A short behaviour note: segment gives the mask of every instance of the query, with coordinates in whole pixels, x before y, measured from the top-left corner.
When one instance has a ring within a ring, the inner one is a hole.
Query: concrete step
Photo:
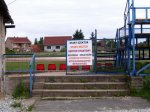
[[[81,100],[94,99],[98,99],[107,98],[105,97],[44,97],[40,99],[45,100]],[[113,98],[111,97],[106,97],[109,98]]]
[[[125,96],[129,94],[129,91],[125,89],[114,89],[98,90],[67,90],[61,89],[63,90],[49,90],[43,89],[45,90],[41,89],[43,90],[33,90],[33,96],[40,97],[102,97],[106,96],[104,97],[115,96]]]
[[[86,83],[35,83],[34,85],[34,89],[51,89],[49,90],[56,89],[128,89],[128,84],[124,82],[90,82]]]
[[[78,76],[42,76],[44,77],[40,76],[37,76],[35,81],[38,82],[53,82],[51,83],[58,82],[73,82],[77,83],[77,82],[81,83],[92,82],[127,82],[128,78],[128,76],[124,75],[80,75]]]

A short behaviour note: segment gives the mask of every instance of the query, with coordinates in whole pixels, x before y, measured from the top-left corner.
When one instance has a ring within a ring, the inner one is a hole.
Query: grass
[[[136,64],[136,69],[139,70],[140,69],[149,63],[150,63],[150,61],[147,61],[143,60],[141,61],[137,61]],[[150,74],[150,69],[148,67],[147,69],[141,72],[143,74]]]
[[[131,95],[133,96],[136,96],[144,98],[148,100],[149,102],[150,100],[150,74],[149,76],[145,76],[143,79],[144,81],[144,85],[142,90],[135,90],[134,87],[131,91]]]
[[[29,92],[29,87],[28,89],[22,81],[16,86],[16,87],[12,94],[13,98],[18,99],[16,98],[20,98],[24,99],[25,98],[26,99],[30,97]]]
[[[22,71],[20,70],[24,71],[28,71],[29,69],[29,62],[6,62],[6,71]],[[44,64],[45,65],[45,69],[48,70],[48,64],[56,64],[57,71],[59,69],[59,65],[65,63],[65,61],[39,61],[35,63],[38,64]]]
[[[36,55],[35,53],[36,57],[65,57],[66,56],[66,52],[44,52],[40,53],[36,53]]]

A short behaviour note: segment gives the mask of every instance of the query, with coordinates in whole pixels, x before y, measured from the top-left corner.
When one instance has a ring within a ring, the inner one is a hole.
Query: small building
[[[40,47],[37,45],[31,45],[31,51],[34,53],[41,52],[42,51]]]
[[[6,48],[11,49],[9,50],[13,50],[19,52],[30,52],[31,50],[31,41],[26,37],[8,37],[5,43]]]
[[[1,47],[0,51],[0,55],[6,54],[5,53],[5,41],[6,29],[12,27],[12,24],[15,24],[14,23],[14,22],[9,13],[9,11],[6,4],[4,0],[0,0],[0,49]],[[11,25],[5,25],[7,24],[11,24]],[[1,64],[1,59],[0,62]]]
[[[72,36],[48,36],[50,37],[45,37],[44,40],[44,51],[47,52],[53,52],[60,51],[67,46],[66,45],[67,40],[72,40]]]

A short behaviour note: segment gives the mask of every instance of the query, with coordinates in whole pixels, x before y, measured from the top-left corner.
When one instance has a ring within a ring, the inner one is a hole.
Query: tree
[[[43,37],[41,37],[38,43],[39,44],[43,45]]]
[[[37,45],[38,43],[37,38],[35,38],[34,45]]]
[[[83,40],[84,38],[84,37],[83,33],[81,29],[78,31],[78,28],[75,33],[73,35],[73,40]]]
[[[43,51],[44,51],[43,38],[44,37],[40,37],[40,40],[38,41],[38,45],[42,52]]]
[[[34,45],[37,45],[41,50],[42,52],[44,49],[43,40],[43,36],[42,38],[41,36],[39,42],[36,37],[35,40]]]
[[[93,40],[95,39],[95,35],[93,31],[91,34],[91,35],[90,39]]]

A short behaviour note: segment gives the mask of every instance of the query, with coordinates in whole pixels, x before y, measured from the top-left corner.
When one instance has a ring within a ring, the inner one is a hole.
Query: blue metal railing
[[[33,83],[35,80],[35,55],[33,55],[31,60],[30,63],[29,68],[30,66],[30,85],[29,83],[30,87],[30,97],[32,97],[32,93]]]
[[[136,74],[138,75],[136,76],[144,76],[148,74],[140,74],[140,73],[150,67],[150,63],[148,64],[139,70],[138,70]]]
[[[29,73],[29,68],[30,60],[33,54],[5,54],[4,53],[3,58],[5,61],[5,73],[9,73],[7,74],[12,73],[10,74],[15,73]]]

